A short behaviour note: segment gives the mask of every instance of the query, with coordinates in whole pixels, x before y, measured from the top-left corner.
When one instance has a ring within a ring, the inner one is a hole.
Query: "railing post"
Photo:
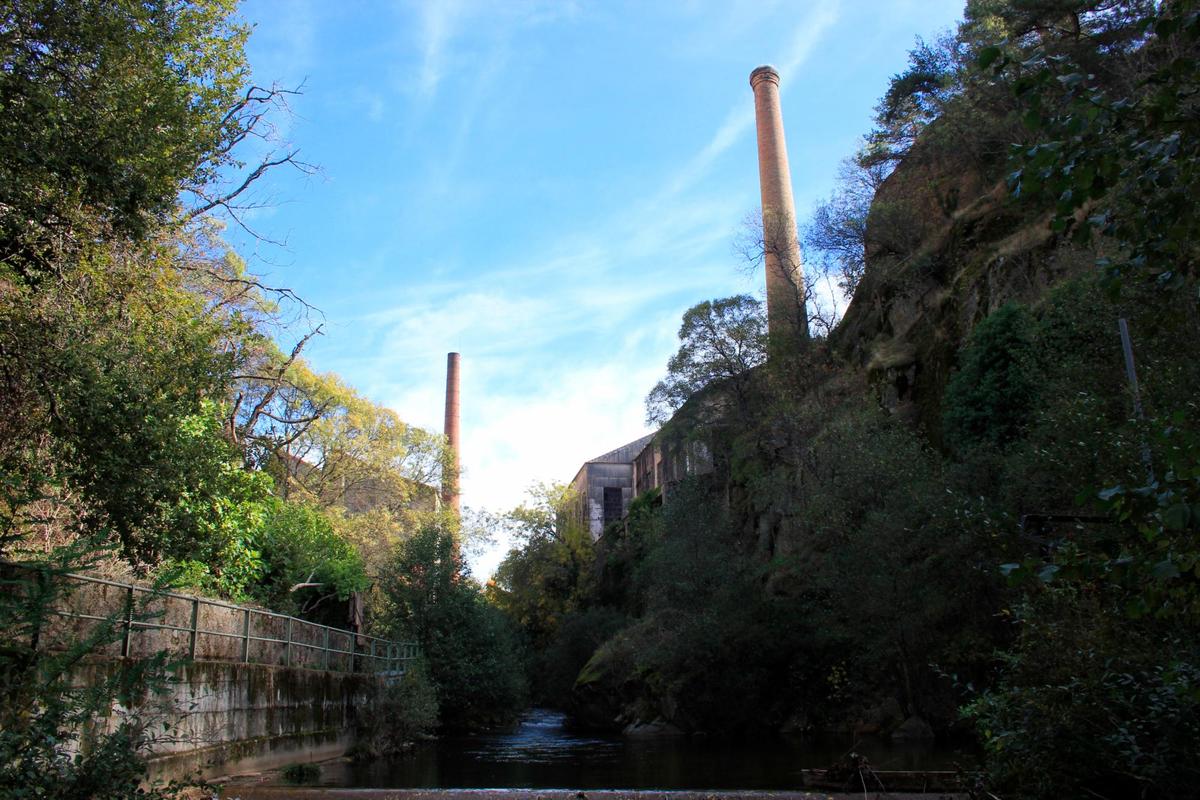
[[[324,626],[323,657],[323,669],[327,672],[329,669],[329,649],[330,629],[328,626]]]
[[[374,673],[378,672],[376,660],[376,641],[373,637],[370,642],[370,672]]]
[[[131,632],[133,621],[134,587],[130,586],[126,589],[124,631],[121,654],[122,658],[129,658],[131,649]]]
[[[285,666],[291,667],[292,624],[292,619],[289,615],[287,618],[287,626],[285,650]]]
[[[26,598],[31,601],[31,607],[41,607],[47,595],[47,577],[43,569],[34,569],[35,576],[34,581],[36,586],[33,598]],[[41,615],[34,614],[34,626],[31,632],[30,643],[31,652],[37,653],[40,644],[40,639],[42,631]]]
[[[249,608],[244,608],[244,612],[242,638],[242,652],[241,657],[242,663],[249,663],[250,622],[250,615],[251,613]]]
[[[198,632],[199,602],[199,598],[192,598],[192,603],[189,642],[189,660],[195,660],[196,655]]]

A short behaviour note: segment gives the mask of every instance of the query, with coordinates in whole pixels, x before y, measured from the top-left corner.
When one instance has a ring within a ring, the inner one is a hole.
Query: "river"
[[[975,763],[975,758],[932,744],[893,744],[879,739],[814,741],[785,737],[747,740],[703,739],[688,737],[636,738],[605,737],[575,733],[566,727],[564,714],[537,708],[527,713],[515,729],[503,732],[443,738],[396,757],[367,764],[333,762],[322,765],[320,785],[332,787],[375,788],[528,788],[710,790],[734,789],[751,790],[792,789],[801,786],[800,769],[827,767],[853,748],[865,756],[876,770],[952,769],[955,761],[967,768]]]

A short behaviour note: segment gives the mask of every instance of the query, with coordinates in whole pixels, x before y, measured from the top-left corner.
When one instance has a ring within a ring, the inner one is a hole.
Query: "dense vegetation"
[[[970,0],[957,32],[918,47],[879,105],[876,128],[844,170],[845,181],[804,232],[811,268],[831,270],[852,301],[842,321],[804,353],[735,365],[729,353],[766,353],[752,300],[735,298],[698,305],[685,317],[680,351],[647,401],[665,452],[703,444],[714,468],[635,501],[626,520],[593,543],[573,530],[564,489],[543,493],[543,511],[501,567],[491,593],[526,631],[534,654],[536,698],[570,709],[579,721],[608,727],[655,721],[710,734],[779,729],[974,737],[983,744],[990,790],[1005,796],[1173,797],[1194,794],[1200,745],[1200,543],[1200,323],[1196,277],[1199,7],[1189,0],[1163,3],[1105,0]],[[1118,320],[1128,323],[1139,384],[1136,396],[1127,374]]]
[[[515,630],[508,619],[487,602],[467,569],[456,538],[449,531],[427,526],[402,543],[397,550],[382,587],[396,636],[420,644],[430,676],[438,692],[441,722],[447,727],[466,728],[508,722],[525,703],[524,677]]]
[[[93,726],[161,679],[163,660],[122,665],[85,690],[73,678],[82,660],[120,633],[113,623],[60,650],[38,645],[69,570],[188,588],[343,625],[350,595],[366,596],[373,632],[420,641],[426,659],[365,722],[384,749],[442,724],[466,728],[506,720],[528,698],[569,708],[580,722],[606,726],[654,722],[708,734],[784,729],[976,736],[985,751],[991,789],[1013,797],[1192,795],[1200,749],[1200,407],[1200,313],[1197,308],[1199,9],[1195,0],[970,0],[956,32],[918,47],[879,105],[876,126],[803,233],[811,266],[830,272],[852,301],[842,320],[813,319],[814,341],[800,353],[768,349],[760,305],[744,296],[699,304],[684,317],[680,350],[647,401],[667,455],[704,453],[707,469],[640,499],[597,543],[570,516],[570,492],[548,485],[503,521],[518,542],[484,593],[464,569],[459,522],[437,512],[432,492],[443,463],[440,441],[303,363],[313,312],[288,290],[265,286],[220,238],[223,224],[245,225],[246,190],[269,168],[311,169],[268,126],[284,90],[251,86],[233,0],[0,2],[0,557],[39,568],[3,572],[0,619],[0,790],[12,797],[126,797],[138,790],[153,729],[135,713]],[[1141,388],[1133,393],[1116,321],[1127,321]],[[278,147],[259,162],[241,152],[248,138]]]
[[[458,523],[438,510],[435,489],[443,463],[441,438],[416,429],[331,376],[314,373],[301,357],[306,343],[321,331],[316,312],[287,289],[266,286],[222,239],[224,225],[246,226],[256,183],[270,169],[312,170],[276,132],[287,89],[253,86],[243,48],[250,28],[235,16],[236,0],[25,0],[0,3],[0,559],[35,569],[4,569],[0,610],[0,791],[6,797],[123,797],[135,795],[144,776],[143,754],[157,732],[135,711],[105,724],[116,702],[130,710],[163,675],[165,660],[120,665],[109,680],[80,688],[80,662],[121,634],[115,619],[62,648],[45,647],[49,610],[69,588],[62,575],[82,571],[205,593],[345,627],[351,594],[366,594],[369,625],[382,635],[414,632],[404,614],[385,615],[379,584],[411,564],[394,562],[397,545],[427,525],[455,531]],[[390,721],[392,739],[412,737],[431,728],[438,702],[459,721],[476,713],[459,694],[472,676],[417,673],[396,691],[407,716]],[[503,628],[457,572],[450,640],[464,627],[471,647]],[[499,701],[519,704],[519,682]]]

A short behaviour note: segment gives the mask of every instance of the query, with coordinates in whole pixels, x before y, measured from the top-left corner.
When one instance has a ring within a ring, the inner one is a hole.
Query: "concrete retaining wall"
[[[414,646],[370,638],[364,645],[349,631],[330,628],[260,610],[76,575],[56,604],[57,615],[37,631],[35,648],[65,652],[88,640],[106,642],[90,648],[90,660],[73,669],[72,682],[79,688],[112,689],[137,673],[120,671],[135,665],[158,668],[164,658],[175,665],[127,710],[114,702],[110,713],[89,723],[76,746],[89,747],[89,731],[113,730],[130,710],[148,728],[154,777],[222,776],[340,755],[355,743],[356,710],[378,702],[386,682],[402,672]],[[0,573],[21,567],[0,564]]]
[[[146,694],[137,709],[148,722],[152,741],[151,775],[167,779],[199,774],[207,778],[259,771],[291,763],[343,756],[355,741],[355,709],[374,702],[383,685],[382,678],[367,674],[353,674],[255,664],[198,661],[173,667],[165,687]],[[95,685],[120,666],[120,660],[94,662],[84,667],[79,682]],[[109,721],[113,724],[123,711],[118,706]]]

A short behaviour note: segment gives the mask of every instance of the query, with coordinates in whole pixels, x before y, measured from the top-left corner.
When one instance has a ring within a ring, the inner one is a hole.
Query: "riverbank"
[[[219,795],[222,800],[839,800],[852,798],[878,800],[966,800],[967,793],[839,793],[792,791],[721,791],[717,792],[673,791],[593,790],[587,792],[563,789],[534,790],[526,789],[446,789],[438,790],[416,789],[365,789],[258,786],[231,784],[222,788]]]

